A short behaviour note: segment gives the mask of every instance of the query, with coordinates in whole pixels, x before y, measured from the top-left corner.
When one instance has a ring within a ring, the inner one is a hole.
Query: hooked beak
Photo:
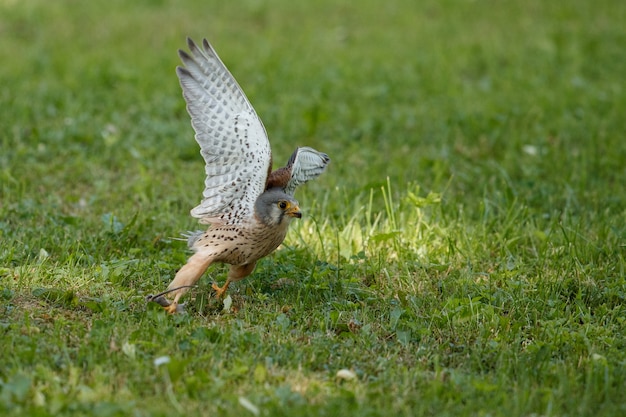
[[[298,205],[294,205],[284,212],[290,217],[301,218],[302,216],[302,214],[300,210]]]

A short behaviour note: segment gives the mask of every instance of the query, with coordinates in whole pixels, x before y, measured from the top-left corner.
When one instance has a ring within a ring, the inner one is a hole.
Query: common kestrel
[[[215,262],[231,264],[225,284],[221,287],[212,285],[218,296],[222,298],[231,282],[240,280],[251,274],[258,260],[274,251],[284,240],[291,219],[301,217],[300,205],[293,197],[296,187],[320,175],[325,169],[330,160],[328,156],[309,147],[299,147],[293,152],[286,166],[273,171],[270,144],[263,124],[235,79],[224,65],[211,45],[204,38],[201,49],[190,39],[186,39],[191,54],[179,49],[179,55],[184,65],[176,69],[195,135],[205,162],[205,187],[201,203],[190,211],[202,223],[210,225],[206,232],[199,231],[188,235],[188,245],[194,253],[179,271],[164,293],[148,298],[158,303],[171,313],[181,311],[180,297],[195,284],[210,265]],[[174,298],[170,301],[164,297],[165,292],[173,294]]]

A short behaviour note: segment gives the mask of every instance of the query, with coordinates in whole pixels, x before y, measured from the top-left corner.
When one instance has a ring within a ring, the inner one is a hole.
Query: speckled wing
[[[184,65],[176,70],[191,119],[191,123],[205,163],[206,176],[202,202],[190,212],[192,216],[200,219],[200,223],[222,223],[235,224],[253,216],[255,200],[264,191],[271,162],[271,149],[264,127],[242,90],[206,39],[202,43],[201,49],[191,39],[187,39],[191,54],[180,50],[179,55]]]
[[[318,151],[309,147],[298,147],[291,156],[286,166],[278,169],[270,174],[268,180],[267,189],[275,187],[281,187],[285,193],[293,196],[297,187],[320,175],[325,169],[330,160],[327,154]]]

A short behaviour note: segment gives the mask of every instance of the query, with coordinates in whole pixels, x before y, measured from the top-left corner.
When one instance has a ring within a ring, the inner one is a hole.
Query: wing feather
[[[238,223],[252,216],[256,199],[265,189],[268,172],[271,162],[271,151],[265,128],[244,93],[208,41],[204,39],[201,48],[188,38],[189,53],[181,50],[179,54],[184,66],[176,69],[196,139],[200,147],[200,152],[205,162],[205,172],[206,176],[202,202],[190,212],[192,216],[200,219],[201,223]]]
[[[280,187],[286,193],[293,196],[297,187],[320,175],[326,168],[331,159],[326,154],[309,147],[298,147],[291,156],[286,166],[273,171],[269,176],[267,188]]]

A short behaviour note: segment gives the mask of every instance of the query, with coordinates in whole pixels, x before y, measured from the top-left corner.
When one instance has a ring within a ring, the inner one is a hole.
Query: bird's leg
[[[171,303],[162,297],[151,300],[156,302],[164,308],[168,313],[173,314],[182,311],[182,305],[178,304],[179,299],[187,292],[190,287],[194,286],[199,279],[212,262],[212,258],[208,257],[200,252],[198,252],[190,257],[188,261],[177,273],[173,281],[169,284],[168,289],[172,289],[175,296]]]
[[[216,298],[224,298],[227,289],[231,282],[240,280],[246,277],[252,273],[256,265],[256,261],[248,264],[242,265],[233,265],[230,267],[226,282],[221,288],[215,283],[212,284],[212,288],[216,291]]]

